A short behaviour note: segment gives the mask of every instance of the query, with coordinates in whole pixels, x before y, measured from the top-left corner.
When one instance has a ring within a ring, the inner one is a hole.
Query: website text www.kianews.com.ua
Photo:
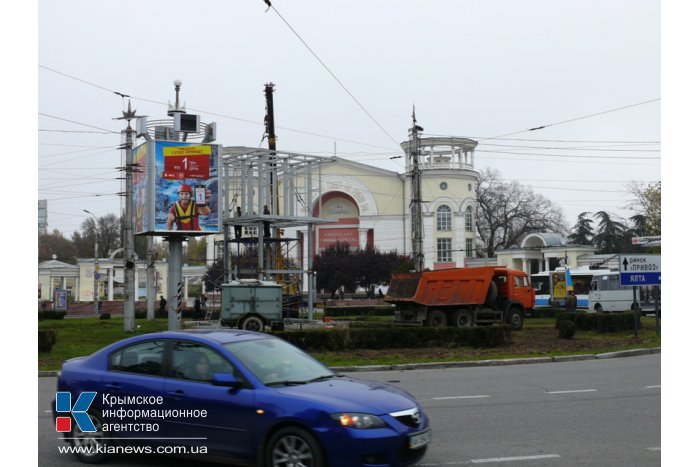
[[[78,446],[70,445],[58,446],[59,453],[66,454],[81,454],[89,456],[100,454],[174,454],[178,455],[207,454],[207,447],[203,445],[199,446],[180,446],[176,445],[170,446],[151,446],[113,445],[103,445],[97,444],[88,446]]]

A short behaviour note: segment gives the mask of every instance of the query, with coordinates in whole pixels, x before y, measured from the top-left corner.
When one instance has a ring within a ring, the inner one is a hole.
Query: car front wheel
[[[96,429],[96,432],[82,432],[79,428],[77,423],[72,423],[71,438],[71,445],[75,448],[74,453],[82,463],[94,464],[102,462],[107,456],[103,449],[110,443],[103,429],[104,421],[96,411],[91,410],[87,413]]]
[[[287,427],[280,430],[274,434],[269,443],[266,453],[266,467],[322,467],[324,463],[320,447],[312,435],[305,430],[297,427]]]

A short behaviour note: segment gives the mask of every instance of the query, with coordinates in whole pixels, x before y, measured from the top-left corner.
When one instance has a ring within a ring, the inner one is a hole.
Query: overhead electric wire
[[[100,151],[95,153],[91,153],[59,161],[52,162],[44,164],[41,164],[40,167],[44,167],[51,166],[57,164],[62,164],[62,163],[93,156],[110,152],[118,150],[117,148],[111,148],[109,149],[104,151]]]
[[[393,150],[395,149],[379,145],[340,138],[333,136],[325,135],[278,125],[276,123],[276,129],[288,131],[301,134],[328,139],[336,141],[373,147],[381,149]],[[125,94],[115,91],[110,90],[104,87],[53,69],[45,66],[39,65],[42,68],[59,74],[68,78],[73,79],[117,95],[130,98],[130,99],[152,103],[168,107],[168,103],[131,95]],[[203,109],[191,108],[191,110],[205,114],[255,125],[264,126],[264,122],[255,121],[251,120],[219,113]],[[104,130],[110,133],[120,133],[108,130]],[[61,130],[42,130],[45,131],[63,131]]]
[[[609,113],[637,106],[659,101],[660,98],[653,99],[612,109],[562,121],[534,127],[527,129],[498,136],[485,139],[490,139],[503,138],[517,134],[544,129],[549,127],[563,124]]]
[[[538,146],[508,145],[488,143],[484,143],[479,146],[486,146],[503,147],[521,149],[555,150],[587,151],[612,152],[661,152],[661,149],[626,149],[614,148],[588,147],[558,147]]]
[[[573,155],[557,154],[535,153],[528,153],[507,151],[487,150],[481,150],[480,153],[487,153],[508,154],[517,155],[551,157],[576,158],[578,159],[582,158],[591,159],[615,159],[638,160],[660,160],[660,156],[631,156],[627,157],[623,156],[587,155]]]
[[[349,90],[323,61],[280,13],[269,1],[265,1],[269,6],[289,28],[309,51],[343,89],[363,111],[381,130],[391,141],[398,146],[400,145],[369,112]]]
[[[48,129],[38,129],[39,132],[50,132],[71,133],[80,133],[101,134],[110,134],[114,132],[110,131],[101,131],[77,130],[68,130]]]
[[[75,121],[43,113],[39,112],[38,115],[39,115],[51,118],[76,124],[96,129],[105,131],[110,133],[119,134],[120,134],[120,132],[107,129]]]
[[[645,141],[613,140],[572,140],[550,139],[519,138],[479,137],[481,136],[468,136],[467,138],[477,141],[489,139],[495,139],[507,141],[541,142],[550,142],[573,143],[589,143],[632,144],[661,144],[661,141]],[[429,134],[423,133],[424,136],[429,136],[446,138],[455,137],[451,135]]]

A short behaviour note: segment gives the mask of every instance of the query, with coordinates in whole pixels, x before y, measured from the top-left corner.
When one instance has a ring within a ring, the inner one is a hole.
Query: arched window
[[[452,218],[451,209],[446,205],[440,205],[437,210],[437,231],[447,231],[452,230],[451,222]]]
[[[465,220],[465,227],[466,231],[473,231],[473,210],[471,206],[466,207]]]

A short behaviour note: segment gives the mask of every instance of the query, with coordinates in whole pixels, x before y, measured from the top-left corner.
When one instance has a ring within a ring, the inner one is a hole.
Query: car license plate
[[[431,438],[431,432],[429,429],[422,432],[409,436],[409,449],[417,449],[422,447],[426,445],[430,442]]]

